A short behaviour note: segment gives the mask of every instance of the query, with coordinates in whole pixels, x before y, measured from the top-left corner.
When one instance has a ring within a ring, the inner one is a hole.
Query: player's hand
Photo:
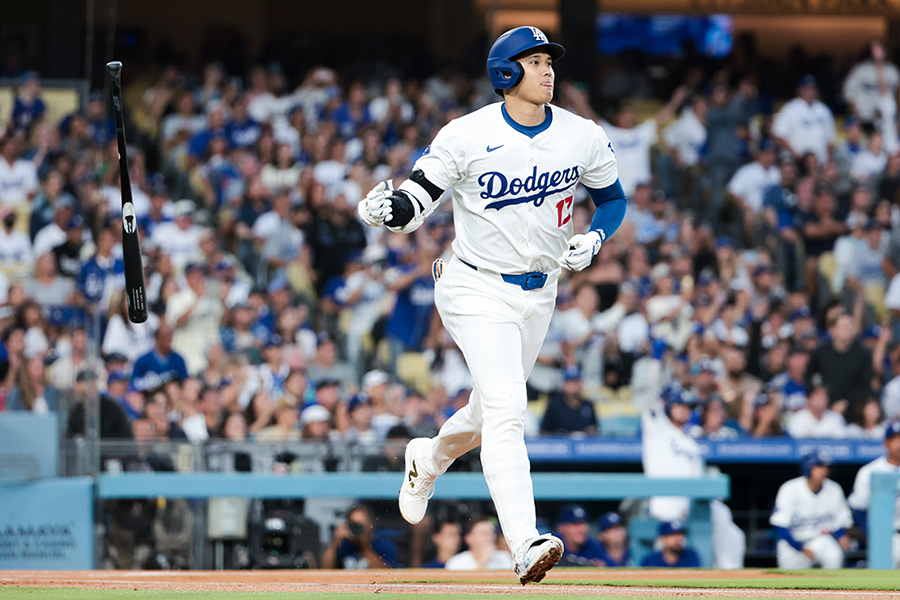
[[[569,249],[562,254],[558,261],[561,267],[567,268],[573,271],[580,271],[589,266],[593,258],[600,250],[602,243],[599,232],[594,231],[590,231],[586,234],[577,234],[568,240]]]
[[[391,196],[393,189],[392,180],[385,182],[381,182],[373,189],[366,196],[358,205],[358,214],[363,223],[369,226],[376,227],[380,226],[391,219],[391,209],[392,205]]]
[[[807,556],[810,560],[815,560],[816,556],[814,552],[807,547],[805,545],[802,550],[803,554]]]

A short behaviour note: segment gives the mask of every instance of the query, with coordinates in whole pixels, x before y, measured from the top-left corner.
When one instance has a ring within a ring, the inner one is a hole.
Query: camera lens
[[[355,536],[359,536],[363,531],[363,525],[355,521],[350,521],[348,525],[351,533]]]

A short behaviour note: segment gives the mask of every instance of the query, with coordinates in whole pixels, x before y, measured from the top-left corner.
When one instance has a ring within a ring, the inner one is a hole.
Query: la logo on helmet
[[[548,42],[548,40],[544,33],[539,29],[535,27],[530,27],[531,30],[536,40],[543,42]]]

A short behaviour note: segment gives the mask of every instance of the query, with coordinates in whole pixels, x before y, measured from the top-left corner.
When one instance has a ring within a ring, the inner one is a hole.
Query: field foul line
[[[663,596],[668,595],[755,597],[769,597],[773,594],[794,594],[804,596],[829,597],[865,597],[884,598],[898,593],[888,590],[825,590],[782,588],[759,589],[755,588],[709,588],[610,586],[606,585],[590,586],[547,585],[527,587],[528,593],[549,594],[570,591],[593,593],[600,591],[620,594],[631,592]],[[474,590],[483,591],[487,588],[500,590],[510,588],[518,590],[527,589],[523,586],[496,584],[457,584],[436,582],[432,584],[410,583],[337,583],[278,582],[264,585],[302,588],[325,587],[332,585],[366,590],[376,587],[381,591],[391,591],[404,592],[410,589],[418,589],[424,586],[433,585],[443,591],[461,593],[470,593]],[[257,583],[212,581],[187,581],[181,583],[193,585],[256,587]],[[143,583],[165,583],[176,589],[179,583],[98,578],[100,582],[113,584],[136,585]],[[49,579],[37,583],[68,583],[75,587],[79,587],[76,581]],[[15,583],[21,581],[11,578],[0,578],[1,583]],[[142,577],[152,578],[153,574],[142,574]]]

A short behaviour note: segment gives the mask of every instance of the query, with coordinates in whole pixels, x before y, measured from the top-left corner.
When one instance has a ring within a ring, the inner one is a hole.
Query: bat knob
[[[112,61],[107,63],[107,67],[108,71],[112,74],[117,74],[121,71],[122,67],[122,62],[118,61]]]

